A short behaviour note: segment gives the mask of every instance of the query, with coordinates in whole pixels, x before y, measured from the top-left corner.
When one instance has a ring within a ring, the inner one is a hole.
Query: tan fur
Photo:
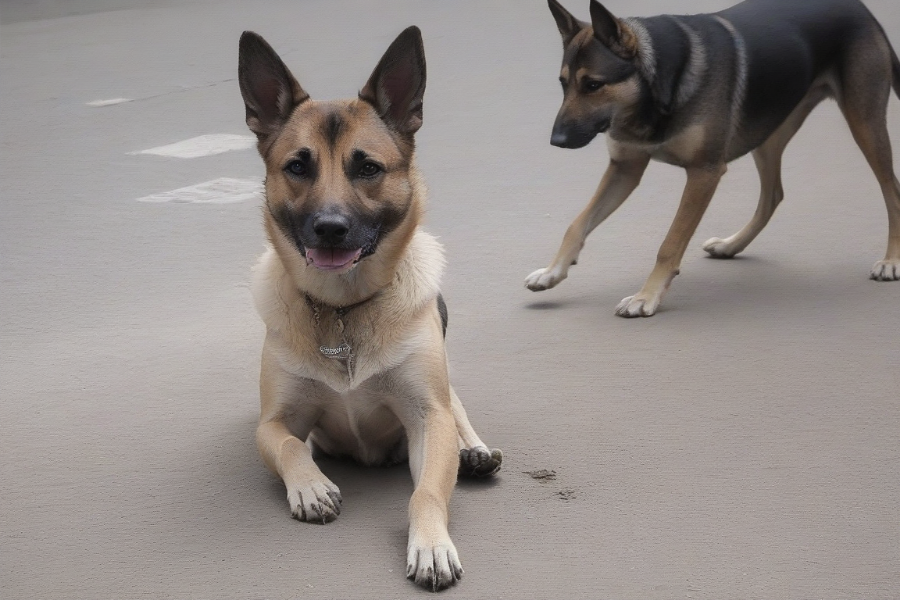
[[[271,96],[268,78],[254,79],[249,66],[242,80],[250,125],[262,131],[259,148],[266,165],[266,207],[263,220],[270,244],[253,270],[252,294],[267,331],[262,354],[260,384],[261,409],[256,439],[264,463],[284,481],[291,513],[300,520],[327,523],[340,514],[341,493],[314,463],[312,449],[373,465],[391,464],[408,460],[415,487],[410,503],[407,575],[421,585],[435,591],[453,585],[463,575],[457,552],[448,532],[449,502],[458,472],[486,476],[499,470],[503,453],[488,450],[473,429],[449,381],[438,297],[444,262],[443,249],[436,239],[419,228],[427,192],[414,162],[412,138],[401,129],[417,115],[413,97],[408,116],[396,110],[385,118],[369,100],[318,102],[306,99],[281,117],[284,124],[275,128],[271,122],[274,111],[256,106]],[[376,250],[337,272],[320,269],[300,251],[297,221],[312,213],[339,209],[349,214],[389,214],[395,225],[378,233]],[[384,167],[377,178],[348,175],[348,166],[360,152]],[[388,49],[387,69],[406,58],[395,46],[410,48],[419,32],[410,28]],[[293,176],[285,166],[306,152],[315,175]],[[258,56],[249,45],[247,63],[273,64],[272,51],[257,42]],[[321,348],[337,347],[337,341],[350,347],[350,358],[330,358]],[[365,90],[379,87],[380,64]],[[303,92],[284,74],[282,87]],[[250,111],[263,113],[269,120],[256,118]]]

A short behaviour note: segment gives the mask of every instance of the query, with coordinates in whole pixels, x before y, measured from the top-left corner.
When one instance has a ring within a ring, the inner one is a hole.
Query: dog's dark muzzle
[[[293,239],[299,251],[306,256],[309,249],[317,249],[335,251],[350,251],[361,250],[362,258],[374,252],[379,236],[380,224],[336,208],[331,207],[314,213],[299,214],[286,209],[279,212],[276,219],[289,238]]]
[[[602,133],[608,130],[610,125],[609,119],[603,119],[592,126],[594,127],[585,127],[580,124],[567,123],[558,121],[554,125],[550,140],[551,145],[563,148],[572,149],[582,148],[587,145],[595,138],[597,134]]]

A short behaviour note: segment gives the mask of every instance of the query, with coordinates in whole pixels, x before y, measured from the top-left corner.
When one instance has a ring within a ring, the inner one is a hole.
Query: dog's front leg
[[[616,314],[625,317],[651,316],[655,314],[663,296],[678,273],[681,261],[688,244],[713,196],[719,181],[727,169],[725,164],[708,167],[687,169],[687,183],[676,216],[658,253],[656,265],[638,294],[623,299],[616,308]]]
[[[555,257],[549,266],[533,272],[525,280],[526,287],[533,291],[541,291],[554,287],[567,277],[567,273],[571,265],[575,263],[589,233],[612,214],[627,198],[639,183],[649,161],[650,156],[640,152],[627,157],[613,157],[590,202],[567,229],[562,243]]]
[[[457,450],[457,429],[451,409],[450,389],[445,363],[438,353],[425,351],[412,357],[400,369],[408,391],[395,409],[406,430],[409,448],[409,463],[414,485],[414,491],[409,503],[409,529],[407,563],[407,576],[426,589],[437,591],[453,585],[462,577],[463,571],[457,552],[448,532],[450,498],[456,481],[459,460]]]
[[[455,423],[450,408],[442,403],[442,407],[433,405],[427,409],[419,427],[408,430],[410,466],[415,488],[409,503],[409,531],[407,565],[407,576],[414,579],[417,584],[435,591],[451,586],[462,577],[463,571],[457,552],[448,532],[450,496],[455,485],[458,468],[457,444]]]
[[[267,339],[263,352],[260,384],[261,402],[261,413],[256,435],[257,444],[261,457],[269,469],[281,477],[287,489],[287,496],[292,514],[297,520],[322,523],[333,521],[340,513],[342,499],[338,487],[325,476],[314,462],[309,448],[303,441],[312,430],[321,413],[321,409],[312,402],[303,402],[316,391],[303,388],[313,386],[312,382],[299,381],[280,366],[271,349],[272,340]]]

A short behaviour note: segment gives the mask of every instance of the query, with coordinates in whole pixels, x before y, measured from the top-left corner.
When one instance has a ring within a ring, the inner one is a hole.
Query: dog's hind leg
[[[502,451],[498,449],[489,449],[475,432],[469,421],[465,409],[451,386],[451,407],[457,429],[459,453],[459,476],[485,477],[495,474],[500,470],[503,457]]]
[[[533,272],[525,279],[525,286],[533,291],[542,291],[553,287],[566,278],[569,267],[575,263],[588,235],[623,203],[639,183],[649,161],[649,155],[638,153],[627,158],[611,157],[610,163],[595,193],[587,207],[579,214],[566,231],[563,241],[555,257],[549,266]]]
[[[758,206],[753,217],[741,230],[727,238],[711,238],[704,243],[703,249],[714,258],[731,258],[745,249],[766,226],[784,196],[781,178],[781,162],[784,150],[815,106],[828,96],[828,88],[823,85],[813,88],[782,124],[770,136],[767,140],[753,151],[753,157],[759,173],[761,189]]]
[[[646,317],[654,315],[673,278],[678,274],[681,261],[688,244],[713,196],[720,180],[727,169],[725,163],[708,167],[687,169],[687,183],[674,220],[658,252],[656,265],[640,291],[635,295],[624,298],[616,308],[616,314],[623,317]]]
[[[839,104],[850,127],[853,136],[875,174],[882,191],[888,214],[888,243],[884,260],[876,262],[871,271],[869,278],[880,281],[900,281],[900,185],[894,172],[892,152],[886,121],[886,112],[892,78],[890,60],[885,60],[886,53],[882,47],[878,57],[871,56],[873,48],[867,47],[854,54],[854,60],[848,62],[843,73],[842,93],[838,96]]]

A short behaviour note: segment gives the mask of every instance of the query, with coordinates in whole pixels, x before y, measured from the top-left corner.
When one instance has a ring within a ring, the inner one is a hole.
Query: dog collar
[[[304,294],[307,305],[311,308],[317,330],[321,325],[321,312],[323,308],[330,308],[335,314],[335,321],[334,328],[340,340],[336,346],[320,345],[319,350],[324,357],[332,359],[337,359],[345,363],[348,376],[352,383],[353,375],[353,365],[355,356],[352,348],[344,335],[344,324],[343,319],[349,312],[376,297],[378,292],[368,298],[348,306],[332,306],[315,300],[308,294]]]

